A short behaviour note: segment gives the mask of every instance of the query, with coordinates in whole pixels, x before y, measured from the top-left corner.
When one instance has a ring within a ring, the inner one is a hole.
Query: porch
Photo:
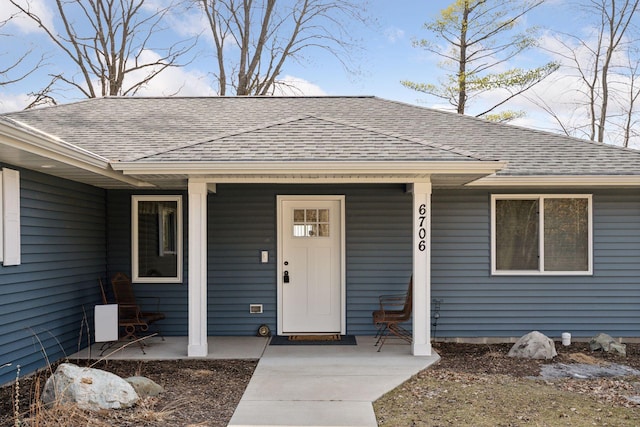
[[[286,425],[343,426],[377,426],[372,403],[384,394],[401,384],[415,374],[436,362],[440,356],[413,356],[411,347],[403,342],[389,339],[380,353],[374,345],[374,337],[356,337],[357,345],[269,346],[269,338],[253,337],[208,337],[209,352],[206,357],[212,359],[261,359],[229,425],[234,426]],[[187,337],[167,337],[163,342],[158,336],[148,339],[144,355],[135,343],[106,356],[110,359],[163,360],[187,357],[186,349]],[[99,343],[72,356],[71,360],[90,357],[96,358],[101,351]]]

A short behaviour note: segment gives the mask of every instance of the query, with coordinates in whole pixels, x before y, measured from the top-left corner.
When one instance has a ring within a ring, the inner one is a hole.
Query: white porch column
[[[207,193],[207,183],[194,182],[190,180],[188,186],[188,310],[188,357],[204,357],[208,355],[207,332]]]
[[[431,282],[431,197],[432,187],[430,181],[411,184],[413,199],[413,330],[412,354],[416,356],[431,356],[430,328]]]

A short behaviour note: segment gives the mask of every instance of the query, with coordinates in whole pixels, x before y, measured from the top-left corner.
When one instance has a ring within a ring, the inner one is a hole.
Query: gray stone
[[[133,376],[135,377],[126,378],[125,381],[132,385],[132,386],[136,392],[141,398],[151,396],[157,396],[165,391],[164,388],[152,380],[148,378],[139,376]]]
[[[541,366],[541,377],[548,379],[564,378],[587,379],[602,377],[639,376],[640,376],[640,371],[624,365],[616,364],[612,364],[604,366],[585,364],[560,364],[546,364]]]
[[[626,345],[618,343],[617,341],[608,334],[601,333],[596,336],[592,338],[589,344],[592,351],[602,350],[609,353],[616,353],[622,356],[626,357]]]
[[[551,359],[557,355],[554,342],[543,334],[537,331],[532,331],[519,339],[512,347],[508,354],[509,357],[536,359]]]
[[[58,402],[63,403],[75,403],[82,409],[94,411],[102,409],[117,409],[131,407],[137,403],[139,396],[130,384],[116,375],[102,370],[90,368],[84,368],[68,363],[63,363],[58,367],[53,375],[47,380],[42,396],[42,402],[48,405]]]

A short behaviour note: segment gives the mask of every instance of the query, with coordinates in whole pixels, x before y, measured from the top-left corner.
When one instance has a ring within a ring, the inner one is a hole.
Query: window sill
[[[592,276],[594,271],[547,271],[527,270],[525,271],[492,271],[491,275],[494,276]]]

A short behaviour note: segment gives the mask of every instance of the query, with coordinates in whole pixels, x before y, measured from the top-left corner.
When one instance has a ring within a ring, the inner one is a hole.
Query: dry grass
[[[636,407],[625,407],[562,387],[555,383],[503,375],[477,375],[441,370],[428,370],[422,372],[403,385],[387,394],[374,405],[380,426],[518,426],[640,426],[640,410]]]
[[[48,408],[40,403],[39,395],[49,373],[49,369],[22,379],[11,386],[0,388],[0,427],[71,427],[86,426],[97,427],[128,426],[143,427],[193,426],[226,427],[250,379],[257,362],[244,360],[168,360],[163,361],[101,361],[98,367],[125,378],[130,376],[141,375],[150,378],[163,386],[166,392],[158,396],[142,398],[133,408],[92,412],[83,410],[72,404],[58,404]]]
[[[597,352],[590,352],[587,344],[577,344],[567,347],[556,346],[560,355],[553,360],[544,361],[506,357],[511,344],[485,345],[437,344],[436,349],[442,358],[439,363],[418,374],[374,403],[379,425],[399,427],[412,426],[493,426],[640,426],[640,405],[627,397],[640,395],[640,378],[632,377],[545,380],[532,378],[539,376],[542,365],[550,363],[581,363],[604,366],[613,363],[624,364],[638,369],[640,365],[640,344],[628,344],[626,359]]]

